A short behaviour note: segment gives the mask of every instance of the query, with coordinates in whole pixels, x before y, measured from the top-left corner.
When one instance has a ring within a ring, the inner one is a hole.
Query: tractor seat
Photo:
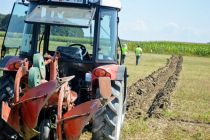
[[[61,60],[80,60],[82,61],[83,59],[82,54],[82,50],[80,48],[74,47],[66,47],[61,46],[57,47],[57,52],[59,52],[61,56]]]

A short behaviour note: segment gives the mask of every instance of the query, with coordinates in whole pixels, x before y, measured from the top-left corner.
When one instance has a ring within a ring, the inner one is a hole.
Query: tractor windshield
[[[43,5],[39,5],[27,16],[26,21],[26,22],[33,23],[43,23],[48,24],[61,25],[74,26],[78,27],[78,26],[82,27],[86,27],[86,28],[90,26],[90,24],[95,12],[95,9],[93,8],[83,8],[67,7],[61,6]]]

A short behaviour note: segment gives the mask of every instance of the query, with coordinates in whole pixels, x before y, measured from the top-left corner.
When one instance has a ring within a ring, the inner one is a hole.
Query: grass
[[[210,123],[210,73],[210,62],[209,58],[197,57],[188,57],[184,57],[183,69],[181,73],[177,87],[171,98],[171,107],[163,112],[163,119],[150,119],[146,121],[142,122],[142,120],[133,120],[130,122],[126,122],[123,130],[122,139],[126,140],[139,139],[137,140],[146,139],[151,140],[161,139],[180,140],[184,139],[189,140],[197,140],[210,139],[210,126],[204,123]],[[144,54],[141,64],[137,69],[134,65],[134,61],[132,57],[128,58],[129,61],[127,66],[131,76],[130,75],[129,84],[130,84],[140,77],[141,79],[149,74],[145,71],[153,71],[153,65],[157,67],[165,64],[164,58],[165,59],[170,56],[164,55],[156,55]],[[194,122],[200,122],[205,124],[200,124],[186,123],[178,121],[169,121],[171,118],[179,120],[184,120]]]
[[[0,48],[1,48],[3,41],[3,37],[0,37]]]
[[[180,81],[178,84],[177,90],[176,91],[173,95],[172,102],[172,108],[168,110],[167,109],[165,113],[167,117],[168,117],[193,121],[197,121],[206,123],[210,123],[210,79],[210,62],[209,58],[189,57],[184,57],[183,70],[181,74]]]
[[[171,56],[169,55],[165,55],[151,54],[147,54],[145,53],[141,56],[140,65],[136,66],[135,63],[136,59],[134,53],[131,52],[127,55],[126,59],[126,63],[125,63],[128,68],[128,75],[129,73],[128,84],[129,86],[136,82],[138,79],[143,78],[147,76],[152,73],[152,72],[165,65],[167,61],[166,60]]]
[[[132,137],[129,136],[133,136],[137,134],[136,132],[138,132],[138,135],[142,135],[146,133],[149,133],[150,131],[148,125],[148,123],[142,119],[138,119],[140,120],[133,120],[129,122],[125,122],[124,124],[124,128],[121,136],[121,139],[126,140]]]

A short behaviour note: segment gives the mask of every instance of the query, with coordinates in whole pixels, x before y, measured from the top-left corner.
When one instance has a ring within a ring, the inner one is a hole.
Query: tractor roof
[[[44,2],[42,1],[49,2],[63,3],[67,3],[80,4],[85,4],[83,5],[88,4],[92,4],[90,3],[102,6],[111,7],[119,9],[121,9],[121,0],[28,0],[26,1],[33,2]]]
[[[121,1],[119,0],[99,0],[101,1],[100,4],[102,6],[114,7],[115,8],[121,9]]]

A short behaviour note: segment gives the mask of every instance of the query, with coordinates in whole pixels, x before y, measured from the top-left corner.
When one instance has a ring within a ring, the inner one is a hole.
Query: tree
[[[2,21],[5,17],[7,15],[0,14],[0,31],[3,31],[2,25]]]
[[[1,23],[1,27],[0,28],[4,31],[6,31],[9,21],[10,17],[10,14],[6,15],[4,15],[3,14],[2,19],[0,19]]]
[[[84,33],[82,29],[80,28],[66,27],[61,27],[55,26],[51,28],[51,34],[57,36],[63,36],[78,37],[84,37]]]

